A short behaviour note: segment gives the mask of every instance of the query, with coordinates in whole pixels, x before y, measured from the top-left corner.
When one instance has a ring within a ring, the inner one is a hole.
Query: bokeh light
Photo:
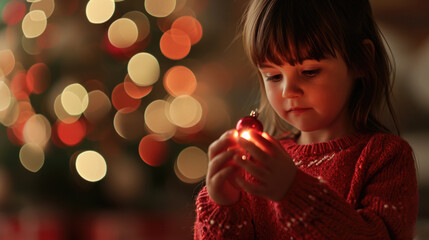
[[[0,77],[5,76],[6,76],[10,73],[11,73],[15,66],[15,57],[13,53],[10,49],[3,49],[5,50],[0,50]]]
[[[193,72],[188,68],[184,66],[174,66],[167,71],[164,76],[164,86],[168,93],[176,97],[182,95],[191,95],[195,90],[197,86],[197,81],[195,76]]]
[[[129,140],[133,140],[140,139],[144,134],[144,117],[143,113],[139,111],[134,111],[136,112],[128,113],[124,113],[118,112],[116,113],[113,121],[116,132],[123,138]]]
[[[153,87],[151,86],[139,86],[134,83],[131,79],[128,74],[127,75],[124,80],[124,88],[127,94],[131,97],[137,99],[139,99],[146,96],[147,95],[152,91]]]
[[[29,143],[36,144],[42,147],[43,148],[49,140],[51,136],[51,126],[49,120],[44,116],[40,114],[36,114],[32,116],[25,122],[25,124],[23,130],[23,138],[25,143]]]
[[[87,2],[86,11],[86,15],[89,21],[90,22],[94,24],[100,24],[106,22],[112,17],[115,10],[115,2],[112,0],[91,0]]]
[[[124,14],[123,18],[127,18],[131,20],[136,24],[138,31],[138,36],[137,41],[139,42],[144,40],[150,33],[150,23],[148,17],[143,13],[139,11],[132,11],[125,14]]]
[[[19,106],[18,117],[14,123],[8,128],[8,135],[10,139],[14,144],[19,146],[23,144],[24,144],[24,139],[23,132],[25,124],[29,118],[30,118],[35,114],[32,106],[30,102],[28,101],[19,101],[18,104]]]
[[[3,22],[9,25],[13,25],[17,23],[22,20],[25,15],[26,11],[26,8],[25,3],[15,0],[7,3],[4,7],[1,15],[2,19]]]
[[[61,101],[61,94],[57,96],[54,101],[54,112],[56,117],[61,121],[65,123],[71,123],[76,121],[79,119],[80,115],[74,116],[75,115],[71,115],[65,110]]]
[[[80,143],[84,138],[86,134],[86,125],[83,120],[79,120],[71,123],[57,122],[56,131],[57,129],[57,134],[62,143],[63,143],[68,146],[74,146]]]
[[[44,92],[48,87],[50,82],[50,71],[46,64],[44,63],[37,63],[30,67],[30,68],[27,73],[26,79],[27,87],[29,91],[36,94],[40,94]]]
[[[39,10],[35,10],[28,13],[27,13],[22,22],[22,26],[23,34],[28,38],[35,38],[39,36],[45,31],[47,24],[47,18],[44,11]]]
[[[207,171],[208,165],[208,158],[206,153],[197,147],[191,146],[181,151],[177,158],[175,165],[175,170],[176,174],[183,182],[190,183],[195,183],[201,181],[205,176]]]
[[[137,40],[138,36],[138,29],[136,23],[131,20],[127,18],[121,18],[116,20],[110,25],[110,26],[108,30],[108,36],[109,40],[113,46],[120,48],[125,48],[129,47],[134,44]]]
[[[88,94],[86,90],[81,84],[75,83],[71,84],[64,89],[61,95],[61,102],[64,109],[68,114],[73,115],[75,116],[80,115],[85,111],[89,103],[89,101]]]
[[[7,127],[12,126],[17,120],[19,116],[20,110],[19,105],[15,98],[11,98],[11,101],[8,107],[0,112],[0,123]]]
[[[188,55],[191,49],[191,42],[190,38],[184,31],[174,28],[172,28],[163,34],[160,40],[160,48],[162,53],[168,58],[175,60],[183,59]]]
[[[0,112],[5,111],[11,105],[12,101],[12,95],[8,86],[4,81],[0,81]]]
[[[176,5],[176,0],[145,0],[145,4],[144,5],[147,12],[151,15],[159,18],[166,17],[172,13],[175,9]]]
[[[155,100],[148,105],[145,111],[144,115],[145,123],[148,128],[151,132],[155,133],[161,136],[163,140],[171,138],[174,134],[177,128],[168,120],[169,104],[166,100]]]
[[[202,107],[200,103],[194,97],[187,95],[182,95],[172,100],[170,104],[169,113],[170,118],[174,124],[180,127],[184,128],[188,128],[193,126],[197,124],[201,120],[202,114]]]
[[[10,83],[10,89],[14,97],[18,100],[28,100],[29,96],[31,92],[28,88],[27,84],[26,83],[26,75],[25,71],[20,71],[15,74]]]
[[[30,9],[30,11],[40,10],[44,12],[47,19],[48,18],[53,14],[55,8],[55,4],[54,0],[38,0],[40,1],[36,1],[32,2]]]
[[[147,164],[154,167],[163,165],[165,162],[168,155],[168,151],[169,149],[167,143],[154,134],[150,134],[142,138],[139,144],[139,153],[142,160]]]
[[[91,91],[88,95],[89,99],[89,103],[87,108],[84,113],[85,118],[90,122],[94,124],[98,122],[102,119],[108,116],[108,114],[111,110],[111,103],[109,98],[103,91],[99,90],[93,90],[95,91]]]
[[[33,172],[37,172],[40,170],[44,163],[45,159],[45,155],[43,150],[39,145],[30,143],[27,143],[21,147],[19,154],[19,158],[22,165],[29,171]]]
[[[86,151],[81,153],[77,156],[75,164],[77,172],[81,177],[87,181],[91,182],[95,182],[99,181],[104,178],[107,172],[107,165],[105,160],[102,155],[97,152],[89,150],[91,151]]]
[[[130,60],[127,67],[128,73],[130,77],[133,82],[140,86],[147,86],[152,85],[157,82],[160,74],[160,69],[158,61],[154,56],[148,53],[139,53],[133,56]]]
[[[178,29],[186,33],[189,37],[191,41],[192,46],[201,40],[203,32],[202,31],[202,27],[198,20],[191,16],[183,16],[178,18],[177,18],[172,24],[171,28]]]
[[[140,106],[141,100],[130,97],[125,90],[124,85],[124,83],[119,83],[113,90],[111,100],[112,98],[112,103],[116,110],[121,112],[124,113],[129,113],[134,111]]]

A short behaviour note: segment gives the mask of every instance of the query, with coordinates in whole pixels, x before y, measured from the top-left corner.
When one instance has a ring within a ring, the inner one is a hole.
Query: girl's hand
[[[239,201],[240,197],[240,189],[235,184],[234,180],[240,170],[240,169],[232,160],[235,155],[240,156],[243,154],[237,144],[237,137],[236,130],[229,130],[222,135],[219,139],[212,143],[209,147],[208,154],[209,160],[208,171],[206,177],[206,183],[208,194],[213,201],[220,205],[231,205]]]
[[[254,131],[250,131],[251,140],[247,140],[241,137],[237,141],[239,145],[247,151],[251,156],[250,160],[244,160],[239,156],[234,157],[235,162],[258,180],[258,183],[251,183],[245,180],[241,177],[236,177],[236,183],[244,190],[252,194],[266,198],[273,201],[280,201],[286,194],[296,175],[297,169],[291,158],[286,152],[278,141],[265,133],[262,135]]]

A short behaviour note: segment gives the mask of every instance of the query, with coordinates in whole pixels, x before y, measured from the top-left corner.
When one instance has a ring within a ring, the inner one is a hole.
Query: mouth
[[[288,110],[287,109],[286,113],[291,113],[298,114],[303,113],[311,109],[312,108],[292,108]]]

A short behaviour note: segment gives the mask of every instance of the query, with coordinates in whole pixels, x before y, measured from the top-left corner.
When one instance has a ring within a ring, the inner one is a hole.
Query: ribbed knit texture
[[[278,203],[242,192],[240,201],[232,206],[220,206],[213,202],[204,187],[199,194],[196,201],[196,221],[194,227],[194,239],[331,239],[413,239],[418,209],[418,195],[415,164],[411,147],[401,138],[388,134],[376,133],[378,134],[356,134],[327,142],[308,145],[298,145],[291,139],[281,141],[299,169],[295,179],[283,200]]]

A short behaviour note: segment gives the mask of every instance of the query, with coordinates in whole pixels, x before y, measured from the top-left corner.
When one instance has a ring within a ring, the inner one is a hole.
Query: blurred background
[[[257,106],[258,90],[256,76],[242,50],[241,40],[237,39],[238,23],[247,0],[66,0],[0,0],[0,239],[10,240],[115,239],[191,239],[195,197],[201,187],[207,168],[206,152],[209,144]],[[378,0],[372,2],[375,16],[392,50],[396,63],[396,80],[394,90],[394,102],[401,125],[402,135],[413,147],[417,161],[420,199],[416,239],[429,239],[429,179],[429,46],[429,2],[425,0]]]

